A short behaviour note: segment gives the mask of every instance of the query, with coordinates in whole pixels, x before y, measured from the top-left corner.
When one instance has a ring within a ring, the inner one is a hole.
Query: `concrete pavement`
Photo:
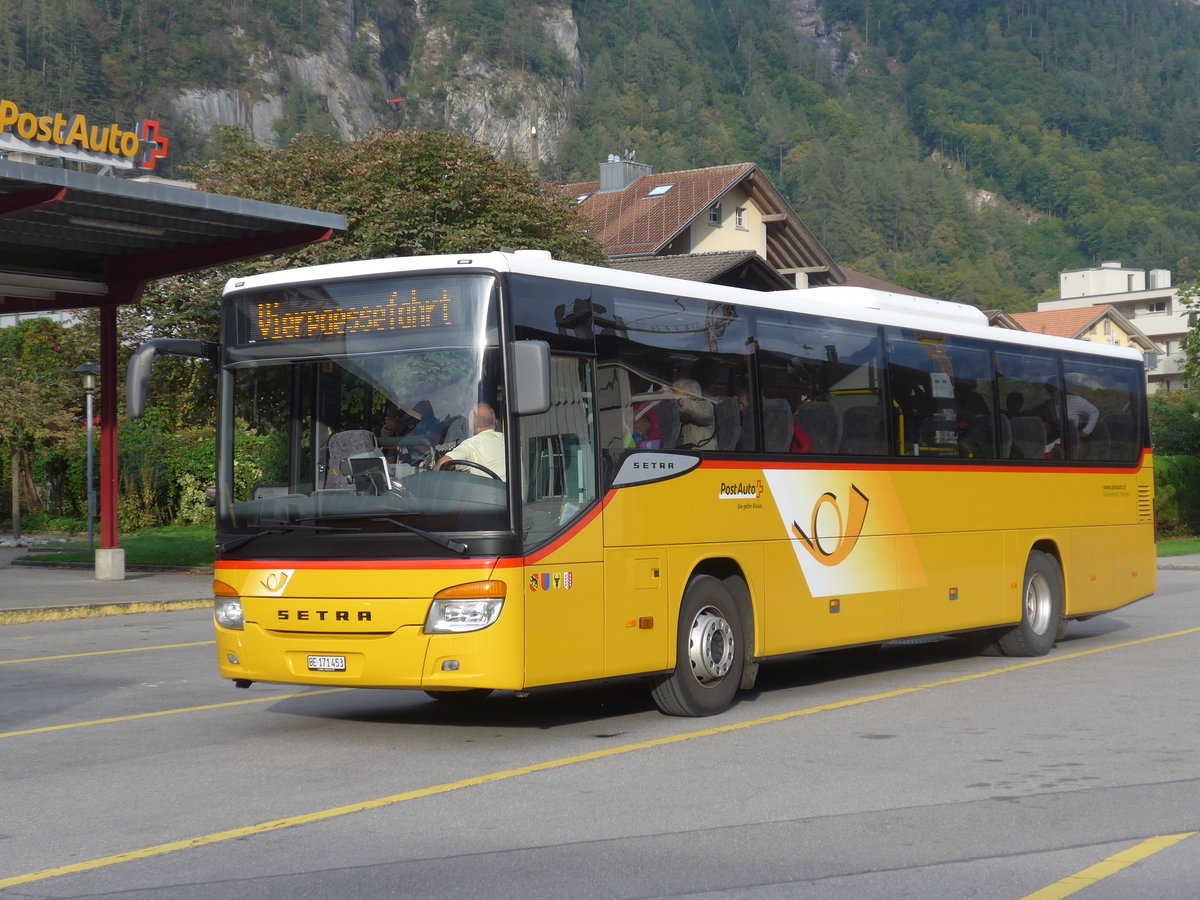
[[[33,555],[28,547],[0,547],[0,625],[138,612],[163,611],[207,607],[212,603],[212,570],[144,571],[128,568],[124,581],[97,581],[91,567],[57,567],[45,564],[27,565],[13,562],[17,557]],[[1158,569],[1200,570],[1200,554],[1160,559]]]

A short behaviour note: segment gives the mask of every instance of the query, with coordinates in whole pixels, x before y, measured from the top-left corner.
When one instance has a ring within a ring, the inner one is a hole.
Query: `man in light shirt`
[[[472,415],[472,435],[453,448],[439,460],[436,467],[440,469],[454,461],[479,464],[497,475],[501,481],[506,480],[506,458],[503,434],[495,430],[497,422],[495,412],[489,404],[481,402],[476,406]],[[464,465],[462,469],[487,478],[487,474],[479,469]]]

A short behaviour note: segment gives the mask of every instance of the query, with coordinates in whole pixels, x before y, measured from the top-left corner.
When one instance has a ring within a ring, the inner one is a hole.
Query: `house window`
[[[742,230],[747,230],[746,217],[746,209],[743,207],[735,207],[735,227]]]
[[[1147,304],[1147,313],[1167,313],[1167,303],[1164,299],[1159,301],[1152,301]]]
[[[720,203],[715,203],[708,209],[708,219],[709,225],[719,227],[722,221],[722,213]]]
[[[673,183],[655,186],[645,195],[647,198],[654,197],[660,197],[664,195],[674,187]]]

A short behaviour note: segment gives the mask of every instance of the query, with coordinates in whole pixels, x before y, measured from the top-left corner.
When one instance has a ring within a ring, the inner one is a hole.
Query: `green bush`
[[[1158,533],[1162,536],[1170,536],[1200,533],[1200,457],[1189,455],[1156,456],[1154,461],[1155,489],[1155,514]]]

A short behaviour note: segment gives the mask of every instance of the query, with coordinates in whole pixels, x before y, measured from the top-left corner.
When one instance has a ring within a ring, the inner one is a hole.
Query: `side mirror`
[[[509,407],[518,415],[530,415],[544,413],[550,409],[550,358],[548,344],[544,341],[527,340],[510,342],[509,346],[513,375],[512,395]]]
[[[134,352],[127,365],[126,390],[126,415],[132,419],[139,419],[144,415],[151,370],[155,359],[162,354],[168,354],[207,359],[215,365],[218,359],[218,345],[212,342],[187,339],[158,338],[147,342]]]

